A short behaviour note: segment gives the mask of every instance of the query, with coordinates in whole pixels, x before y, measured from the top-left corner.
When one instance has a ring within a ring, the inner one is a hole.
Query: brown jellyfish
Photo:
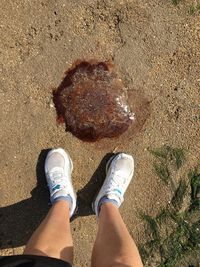
[[[116,137],[125,132],[134,120],[134,115],[131,111],[127,102],[126,90],[121,80],[113,70],[113,65],[108,62],[83,61],[75,64],[71,69],[66,72],[66,75],[59,87],[53,91],[53,99],[56,109],[58,117],[58,121],[66,123],[66,131],[68,131],[80,139],[86,141],[95,141],[106,137],[109,138]]]

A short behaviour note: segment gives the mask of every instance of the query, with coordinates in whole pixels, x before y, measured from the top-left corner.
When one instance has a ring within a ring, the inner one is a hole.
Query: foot
[[[132,156],[124,153],[120,153],[109,159],[111,160],[107,163],[106,170],[106,178],[94,202],[93,203],[93,209],[95,213],[97,216],[99,215],[100,207],[103,203],[108,202],[112,202],[115,206],[120,207],[124,199],[124,195],[130,183],[133,176],[134,170],[134,161]]]
[[[47,155],[45,162],[45,171],[47,182],[49,188],[50,194],[50,200],[52,204],[60,200],[65,200],[69,202],[70,210],[70,216],[71,218],[74,213],[76,208],[76,195],[74,191],[71,179],[71,174],[73,169],[73,165],[72,161],[70,157],[62,148],[57,148],[59,149],[52,149]]]

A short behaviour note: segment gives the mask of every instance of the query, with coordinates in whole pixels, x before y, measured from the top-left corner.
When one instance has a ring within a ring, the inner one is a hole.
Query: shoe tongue
[[[54,169],[53,167],[49,173],[49,177],[52,178],[61,178],[63,175],[63,168],[61,167],[54,167]]]

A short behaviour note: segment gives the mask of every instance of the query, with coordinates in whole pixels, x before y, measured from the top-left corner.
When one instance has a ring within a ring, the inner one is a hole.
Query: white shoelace
[[[66,180],[66,178],[63,173],[62,173],[58,171],[52,171],[54,172],[50,172],[47,174],[48,178],[48,184],[51,192],[51,196],[53,195],[60,190],[64,189],[67,190],[67,185],[68,177]],[[57,185],[58,186],[60,187],[54,190],[54,187],[55,189]]]
[[[119,179],[123,179],[125,181],[125,180],[121,175],[117,175],[117,174],[113,172],[112,174],[111,172],[111,177],[109,178],[107,183],[104,185],[105,193],[108,194],[113,194],[117,196],[121,202],[123,198],[124,190],[123,186],[125,183],[124,181],[122,184],[121,180],[119,184]],[[117,192],[116,190],[117,188]]]

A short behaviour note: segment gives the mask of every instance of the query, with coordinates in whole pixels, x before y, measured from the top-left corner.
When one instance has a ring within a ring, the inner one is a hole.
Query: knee
[[[115,263],[109,266],[110,267],[135,267],[133,265],[129,265],[122,263]],[[137,267],[137,266],[136,265],[136,267]]]
[[[118,259],[113,261],[113,263],[108,266],[111,267],[143,267],[143,265],[141,261],[138,261],[134,259],[131,257],[121,257]]]

